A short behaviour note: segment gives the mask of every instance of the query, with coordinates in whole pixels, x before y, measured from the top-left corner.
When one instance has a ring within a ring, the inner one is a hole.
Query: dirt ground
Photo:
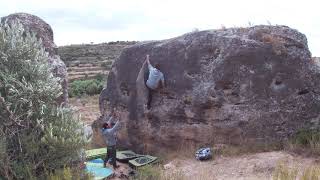
[[[69,100],[71,105],[75,108],[77,113],[81,114],[81,118],[86,124],[90,124],[94,121],[100,116],[99,105],[99,95],[89,96],[88,96],[85,95],[80,98],[70,98]]]
[[[295,169],[298,173],[298,177],[300,177],[305,169],[314,165],[319,165],[319,160],[316,158],[310,158],[297,155],[282,151],[271,151],[273,152],[255,153],[246,155],[242,155],[234,157],[226,157],[220,156],[208,161],[199,161],[194,158],[176,158],[166,164],[159,166],[166,175],[167,178],[160,178],[166,180],[236,180],[272,180],[276,167],[277,169],[281,163],[291,170]],[[128,179],[128,174],[132,169],[126,164],[120,164],[120,168],[116,170],[116,173],[112,180]],[[183,175],[181,176],[173,175],[178,173]]]
[[[169,178],[162,178],[166,180],[269,180],[273,179],[273,173],[279,164],[285,164],[288,168],[297,170],[300,177],[304,169],[311,166],[319,163],[317,159],[288,154],[288,152],[280,151],[274,151],[272,152],[256,153],[247,155],[243,155],[236,157],[217,157],[209,161],[198,161],[193,158],[177,158],[164,165],[160,165],[164,173],[168,175]],[[115,175],[108,179],[114,180],[129,179],[129,174],[132,169],[126,164],[118,162],[119,168],[115,170]],[[182,174],[182,176],[170,175],[171,174],[178,174]]]
[[[181,173],[186,179],[195,180],[267,180],[272,179],[272,176],[275,169],[280,163],[285,164],[290,168],[297,169],[300,174],[305,168],[315,164],[319,164],[320,161],[316,158],[311,158],[300,156],[283,151],[271,151],[273,152],[255,153],[230,157],[222,156],[215,157],[212,160],[203,162],[195,160],[191,155],[185,158],[180,157],[178,158],[173,158],[164,165],[160,165],[163,170],[164,168],[164,173],[168,174]],[[98,104],[98,95],[94,96],[85,96],[81,98],[71,98],[70,101],[71,105],[74,106],[81,115],[83,120],[86,124],[90,124],[100,116]],[[119,163],[120,167],[116,170],[115,175],[111,180],[128,179],[128,174],[132,169],[126,164]]]
[[[225,157],[221,156],[209,161],[203,162],[198,161],[194,159],[175,159],[167,165],[167,173],[181,172],[187,179],[216,180],[267,180],[272,179],[272,176],[275,169],[279,164],[283,164],[287,165],[291,169],[297,169],[300,174],[305,168],[318,163],[318,161],[314,158],[310,158],[294,155],[289,154],[288,152],[278,151],[273,152],[255,153],[256,154],[243,155],[236,157]]]

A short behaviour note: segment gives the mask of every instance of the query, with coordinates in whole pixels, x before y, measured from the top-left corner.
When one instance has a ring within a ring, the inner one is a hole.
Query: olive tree
[[[46,173],[80,161],[79,151],[86,145],[86,139],[84,138],[83,127],[79,119],[70,108],[61,106],[56,103],[56,99],[62,94],[62,89],[59,83],[59,78],[53,76],[48,60],[48,53],[44,50],[41,40],[36,38],[35,34],[31,33],[24,29],[21,23],[17,22],[12,24],[3,23],[0,27],[0,178],[11,179],[29,179],[42,176]]]

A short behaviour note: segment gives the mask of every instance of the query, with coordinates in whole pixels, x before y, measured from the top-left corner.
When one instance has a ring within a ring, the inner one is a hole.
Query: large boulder
[[[175,38],[159,41],[143,42],[125,49],[113,65],[108,77],[107,88],[100,99],[107,99],[110,107],[117,107],[126,116],[122,116],[124,126],[120,136],[120,142],[139,151],[155,151],[161,149],[175,149],[190,145],[200,146],[224,143],[232,144],[249,143],[262,143],[277,142],[285,140],[302,128],[317,127],[320,117],[320,100],[319,67],[315,65],[308,48],[306,36],[297,31],[286,26],[256,26],[248,28],[236,28],[195,32],[189,33]],[[159,63],[164,74],[167,87],[154,95],[151,111],[147,113],[144,108],[146,94],[141,69],[146,54],[150,54],[151,63]]]
[[[64,63],[60,58],[57,53],[57,47],[54,42],[53,33],[52,29],[49,24],[48,24],[43,20],[37,16],[25,13],[15,13],[1,18],[1,23],[5,23],[11,24],[17,22],[21,23],[23,26],[25,30],[35,33],[37,38],[42,40],[43,46],[45,50],[49,54],[49,58],[48,60],[50,65],[51,65],[54,76],[59,77],[60,77],[60,82],[62,86],[63,90],[63,94],[57,101],[60,103],[67,103],[68,101],[68,93],[67,88],[68,84],[67,77],[67,71],[66,67]]]

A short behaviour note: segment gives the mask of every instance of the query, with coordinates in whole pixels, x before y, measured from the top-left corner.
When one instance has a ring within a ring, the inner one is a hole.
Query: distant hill
[[[68,77],[69,81],[81,79],[89,79],[94,77],[99,74],[107,75],[111,67],[113,62],[120,54],[123,49],[128,46],[132,45],[136,43],[135,41],[116,41],[118,42],[113,42],[98,44],[84,44],[76,45],[60,46],[58,49],[58,53],[66,65],[68,70]]]

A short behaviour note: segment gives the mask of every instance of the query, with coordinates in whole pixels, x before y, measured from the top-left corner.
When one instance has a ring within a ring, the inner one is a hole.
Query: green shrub
[[[97,74],[95,77],[95,78],[99,83],[103,83],[105,80],[105,75],[101,74]]]
[[[102,89],[100,90],[99,90],[97,82],[93,81],[92,83],[88,84],[87,88],[86,86],[86,92],[85,90],[86,94],[90,95],[99,94]]]
[[[46,179],[49,180],[71,180],[73,179],[78,180],[82,179],[83,180],[89,180],[94,179],[93,176],[87,173],[81,169],[77,168],[75,168],[65,167],[65,168],[57,170],[46,175]]]
[[[53,76],[48,60],[48,55],[44,50],[40,41],[38,41],[35,35],[24,31],[23,26],[18,23],[13,25],[4,24],[0,26],[0,136],[0,177],[7,179],[46,179],[39,177],[43,177],[45,172],[52,172],[61,168],[77,164],[82,161],[80,153],[88,141],[84,138],[83,126],[77,117],[73,113],[72,109],[62,107],[56,103],[57,98],[62,94],[62,89],[59,83],[59,78]]]
[[[296,145],[297,144],[308,147],[308,146],[312,146],[315,142],[320,142],[320,131],[318,130],[310,130],[304,129],[299,131],[298,131],[296,135],[293,137],[293,141]]]
[[[76,80],[71,83],[69,89],[69,95],[70,97],[79,96],[77,97],[84,95],[84,94],[91,95],[100,94],[104,86],[104,80],[103,75],[98,75],[94,78],[96,79],[84,80]]]
[[[112,66],[113,61],[109,60],[107,61],[103,61],[101,64],[101,66],[108,70],[110,70]]]
[[[315,155],[320,155],[320,130],[318,129],[303,129],[299,131],[291,138],[291,139],[289,143],[289,149],[294,150],[292,151],[308,153]]]

